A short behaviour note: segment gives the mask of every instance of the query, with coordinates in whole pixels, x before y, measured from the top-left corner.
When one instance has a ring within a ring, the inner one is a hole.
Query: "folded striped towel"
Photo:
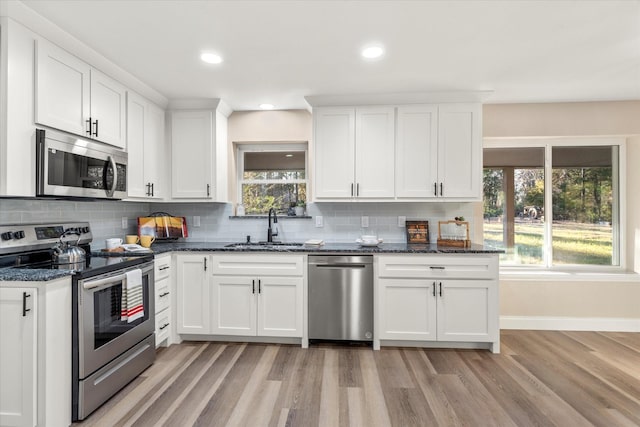
[[[125,283],[123,287],[122,297],[121,320],[130,323],[144,316],[144,314],[142,280],[142,271],[139,269],[135,269],[126,273]]]

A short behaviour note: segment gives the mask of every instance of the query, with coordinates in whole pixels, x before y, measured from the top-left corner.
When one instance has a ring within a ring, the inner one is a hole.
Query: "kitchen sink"
[[[245,249],[258,249],[281,250],[294,249],[303,247],[304,243],[278,242],[258,242],[254,243],[234,243],[224,246],[228,248]]]

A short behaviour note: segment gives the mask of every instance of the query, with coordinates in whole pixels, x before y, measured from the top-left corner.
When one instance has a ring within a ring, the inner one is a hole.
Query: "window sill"
[[[632,272],[627,272],[622,270],[608,271],[570,270],[538,270],[526,269],[518,270],[501,268],[499,275],[499,279],[509,281],[538,281],[543,280],[547,281],[586,282],[640,282],[640,274]]]
[[[229,216],[229,219],[259,219],[264,220],[268,219],[268,215],[243,215],[241,216]],[[301,216],[295,216],[279,215],[277,216],[278,220],[285,219],[311,219],[312,217],[307,215]]]

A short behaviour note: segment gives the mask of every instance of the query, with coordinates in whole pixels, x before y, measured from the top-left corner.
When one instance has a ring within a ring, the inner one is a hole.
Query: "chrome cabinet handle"
[[[356,186],[356,196],[359,197],[359,183],[357,183]]]
[[[354,194],[354,185],[355,184],[351,183],[351,196],[355,195]]]

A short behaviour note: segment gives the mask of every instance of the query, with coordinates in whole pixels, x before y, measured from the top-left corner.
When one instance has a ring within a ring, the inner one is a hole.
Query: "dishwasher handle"
[[[367,265],[363,264],[339,264],[335,263],[337,264],[315,264],[314,267],[323,268],[366,268]]]

